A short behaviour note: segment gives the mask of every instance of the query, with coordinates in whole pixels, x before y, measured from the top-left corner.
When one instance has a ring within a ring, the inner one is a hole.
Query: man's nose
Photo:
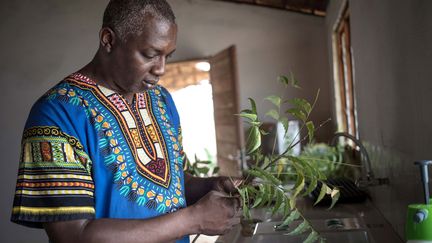
[[[163,76],[165,72],[166,64],[166,58],[162,57],[155,63],[155,64],[152,69],[153,74],[159,76]]]

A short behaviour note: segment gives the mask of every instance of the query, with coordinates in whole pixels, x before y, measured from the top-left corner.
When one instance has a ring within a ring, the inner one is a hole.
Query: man
[[[171,96],[165,89],[156,84],[164,73],[166,60],[176,49],[177,26],[173,12],[165,0],[111,0],[105,10],[102,28],[99,33],[100,46],[93,60],[82,69],[66,78],[49,91],[36,102],[31,111],[23,134],[21,159],[12,216],[12,221],[28,226],[45,228],[51,242],[123,242],[189,242],[187,235],[200,233],[214,235],[223,233],[239,222],[237,198],[231,197],[229,193],[235,192],[234,184],[224,177],[201,179],[182,174],[185,156],[182,150],[179,118]]]

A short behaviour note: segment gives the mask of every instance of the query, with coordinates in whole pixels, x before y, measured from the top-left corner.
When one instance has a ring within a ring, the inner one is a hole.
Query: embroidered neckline
[[[147,92],[145,91],[137,93],[134,93],[132,98],[132,102],[129,104],[124,96],[120,93],[105,86],[99,84],[93,79],[79,72],[75,72],[68,76],[68,77],[94,86],[100,90],[106,92],[101,92],[106,96],[107,93],[111,94],[115,94],[117,95],[131,108],[140,97],[141,96]]]

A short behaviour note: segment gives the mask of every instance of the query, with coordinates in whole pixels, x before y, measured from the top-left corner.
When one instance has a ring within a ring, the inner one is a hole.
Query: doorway
[[[212,87],[210,83],[210,64],[207,59],[196,59],[198,60],[184,61],[167,64],[166,69],[166,73],[160,82],[162,86],[168,89],[176,105],[181,121],[183,140],[183,147],[186,154],[192,163],[197,159],[201,160],[210,161],[215,165],[217,152],[212,91]]]
[[[209,58],[198,59],[167,64],[166,73],[160,83],[171,92],[180,116],[182,127],[184,150],[191,162],[195,160],[195,153],[200,160],[208,160],[215,161],[220,169],[218,174],[229,176],[239,176],[244,162],[244,139],[242,123],[239,116],[234,115],[239,113],[239,98],[237,77],[236,50],[235,46],[231,46]]]

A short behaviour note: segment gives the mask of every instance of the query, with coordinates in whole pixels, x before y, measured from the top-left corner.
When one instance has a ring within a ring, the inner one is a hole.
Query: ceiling
[[[297,12],[305,14],[323,17],[326,13],[326,8],[328,4],[329,0],[215,0],[218,1],[230,2],[239,3],[267,7]]]

